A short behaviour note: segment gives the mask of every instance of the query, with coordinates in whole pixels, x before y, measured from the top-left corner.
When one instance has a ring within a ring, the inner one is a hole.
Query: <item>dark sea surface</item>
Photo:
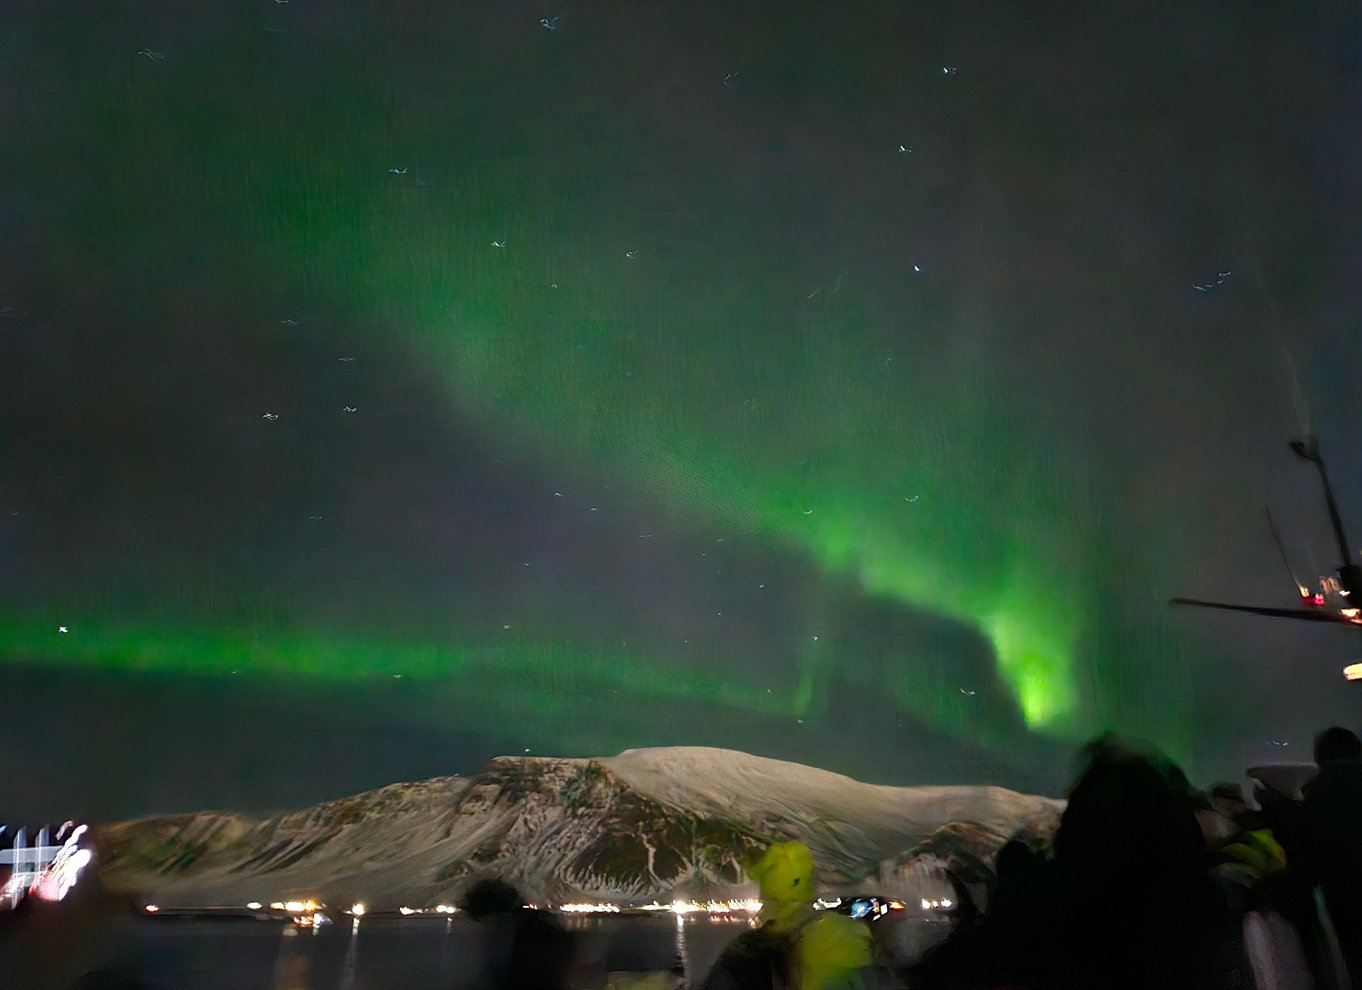
[[[246,920],[129,917],[107,921],[96,931],[25,925],[0,942],[0,988],[22,990],[148,987],[157,990],[461,990],[479,987],[484,947],[483,932],[476,923],[462,918],[368,918],[356,925],[348,919],[318,930],[304,930],[287,923]],[[580,965],[576,983],[583,988],[606,987],[612,973],[674,972],[686,987],[698,985],[725,944],[744,930],[747,922],[667,915],[652,917],[565,918],[564,923],[578,938]]]

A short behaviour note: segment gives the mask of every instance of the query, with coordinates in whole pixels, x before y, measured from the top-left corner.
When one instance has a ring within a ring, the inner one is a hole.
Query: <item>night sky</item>
[[[1262,515],[1270,503],[1297,567],[1313,576],[1336,566],[1316,478],[1285,447],[1305,426],[1319,431],[1346,517],[1362,536],[1359,304],[1362,300],[1362,13],[1355,4],[810,2],[349,2],[20,3],[0,28],[0,821],[289,807],[401,779],[474,770],[492,754],[602,755],[645,744],[720,744],[899,784],[980,781],[1056,790],[1078,740],[1109,727],[1159,742],[1205,784],[1257,759],[1305,759],[1315,729],[1362,721],[1358,695],[1339,673],[1362,649],[1351,631],[1166,607],[1175,593],[1288,606],[1295,600]]]

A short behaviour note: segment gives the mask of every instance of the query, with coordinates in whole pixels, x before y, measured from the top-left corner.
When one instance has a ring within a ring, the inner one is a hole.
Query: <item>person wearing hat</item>
[[[771,846],[748,872],[760,887],[762,906],[759,927],[736,938],[722,953],[703,984],[703,990],[860,990],[873,960],[870,932],[865,925],[846,916],[814,910],[817,888],[812,857],[806,845],[791,840]]]

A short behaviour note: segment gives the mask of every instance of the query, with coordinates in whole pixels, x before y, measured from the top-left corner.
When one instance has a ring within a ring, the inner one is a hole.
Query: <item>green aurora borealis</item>
[[[987,366],[960,368],[958,378],[936,382],[938,367],[893,337],[932,331],[930,318],[912,316],[890,333],[875,326],[875,313],[809,299],[778,262],[732,266],[720,257],[676,258],[672,265],[699,268],[704,289],[692,299],[694,273],[632,276],[624,243],[590,249],[572,229],[609,191],[555,186],[552,161],[490,178],[476,161],[455,161],[438,188],[418,189],[376,166],[343,154],[381,126],[385,109],[348,93],[343,111],[324,90],[295,97],[298,107],[272,105],[263,93],[238,98],[257,109],[230,129],[204,115],[203,90],[163,86],[152,63],[134,66],[139,100],[122,96],[98,108],[117,143],[101,153],[122,166],[91,220],[96,228],[156,236],[162,225],[206,226],[226,236],[209,250],[250,255],[254,246],[332,305],[403,326],[392,342],[416,349],[448,384],[450,403],[568,463],[585,458],[670,503],[725,526],[798,547],[832,573],[852,575],[866,590],[972,623],[988,635],[1031,723],[1043,726],[1074,713],[1073,653],[1085,574],[1061,548],[1085,542],[1083,486],[1066,483],[1063,462],[1035,459],[1042,431],[1025,429],[1025,410]],[[390,145],[409,149],[443,128],[439,117],[420,121],[422,136],[391,128]],[[184,194],[175,175],[187,168],[208,173]],[[489,245],[499,229],[509,246],[503,254]],[[721,227],[709,235],[720,243],[737,241]],[[762,284],[775,274],[787,299]],[[228,64],[221,71],[232,79],[245,69]]]
[[[629,706],[677,706],[826,726],[825,697],[846,680],[896,716],[1005,754],[1028,729],[1069,742],[1108,724],[1150,734],[1185,756],[1206,673],[1191,672],[1157,577],[1198,552],[1183,539],[1214,495],[1178,493],[1187,514],[1169,524],[1141,514],[1176,500],[1150,478],[1167,470],[1145,441],[1160,434],[1144,382],[1098,385],[1139,346],[1129,334],[1106,351],[1090,341],[1104,323],[1138,324],[1104,282],[1085,312],[1063,313],[1051,297],[1068,275],[1001,270],[1030,257],[1020,232],[1045,228],[1064,194],[1043,192],[1046,171],[1068,160],[1059,134],[983,109],[1004,83],[937,77],[934,49],[803,92],[780,47],[810,45],[816,27],[791,27],[743,61],[742,87],[725,88],[702,66],[685,76],[687,44],[657,41],[604,58],[602,31],[511,34],[512,15],[483,13],[470,34],[338,16],[313,30],[295,3],[256,17],[219,11],[211,31],[166,22],[171,43],[35,20],[30,43],[54,54],[32,83],[48,93],[17,111],[25,153],[7,157],[39,272],[72,321],[108,294],[134,349],[188,353],[176,324],[224,300],[260,321],[234,344],[244,355],[272,336],[307,343],[262,345],[267,354],[355,356],[356,375],[382,365],[485,447],[563,481],[544,498],[583,514],[606,488],[664,528],[617,534],[612,555],[671,535],[725,553],[782,561],[815,575],[831,590],[791,602],[777,657],[751,667],[719,654],[695,664],[678,644],[609,633],[576,640],[552,607],[475,627],[473,598],[391,619],[358,590],[336,625],[298,589],[240,587],[226,612],[158,599],[157,582],[105,595],[78,581],[7,607],[0,652],[9,662],[361,682],[400,674],[486,699],[474,721],[535,720],[547,748],[574,726],[576,745],[629,746]],[[955,661],[928,641],[882,642],[839,612],[850,599],[957,624],[987,645],[1006,693],[981,718]],[[1233,383],[1203,384],[1204,354],[1177,373],[1143,370],[1167,407],[1229,396]],[[240,417],[240,430],[307,430],[309,421],[280,380]],[[1078,234],[1054,256],[1090,258],[1120,222],[1101,234]],[[911,95],[892,132],[878,132],[895,85]],[[869,25],[819,57],[825,70],[873,32]],[[270,596],[289,601],[267,619],[249,617]],[[893,154],[899,132],[916,134],[913,156]],[[706,742],[703,717],[687,717],[695,735],[675,741]],[[167,49],[163,62],[135,55],[144,44]],[[1262,365],[1247,357],[1239,376],[1253,382]],[[874,92],[871,110],[839,110]],[[50,631],[75,609],[69,636]]]

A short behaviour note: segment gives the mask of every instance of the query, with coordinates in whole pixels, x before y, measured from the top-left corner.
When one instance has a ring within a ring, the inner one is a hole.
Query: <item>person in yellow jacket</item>
[[[814,910],[817,889],[812,857],[806,845],[791,840],[771,846],[748,872],[759,885],[763,905],[758,928],[740,936],[724,950],[703,984],[703,990],[862,990],[873,962],[871,938],[867,925],[842,915]]]

